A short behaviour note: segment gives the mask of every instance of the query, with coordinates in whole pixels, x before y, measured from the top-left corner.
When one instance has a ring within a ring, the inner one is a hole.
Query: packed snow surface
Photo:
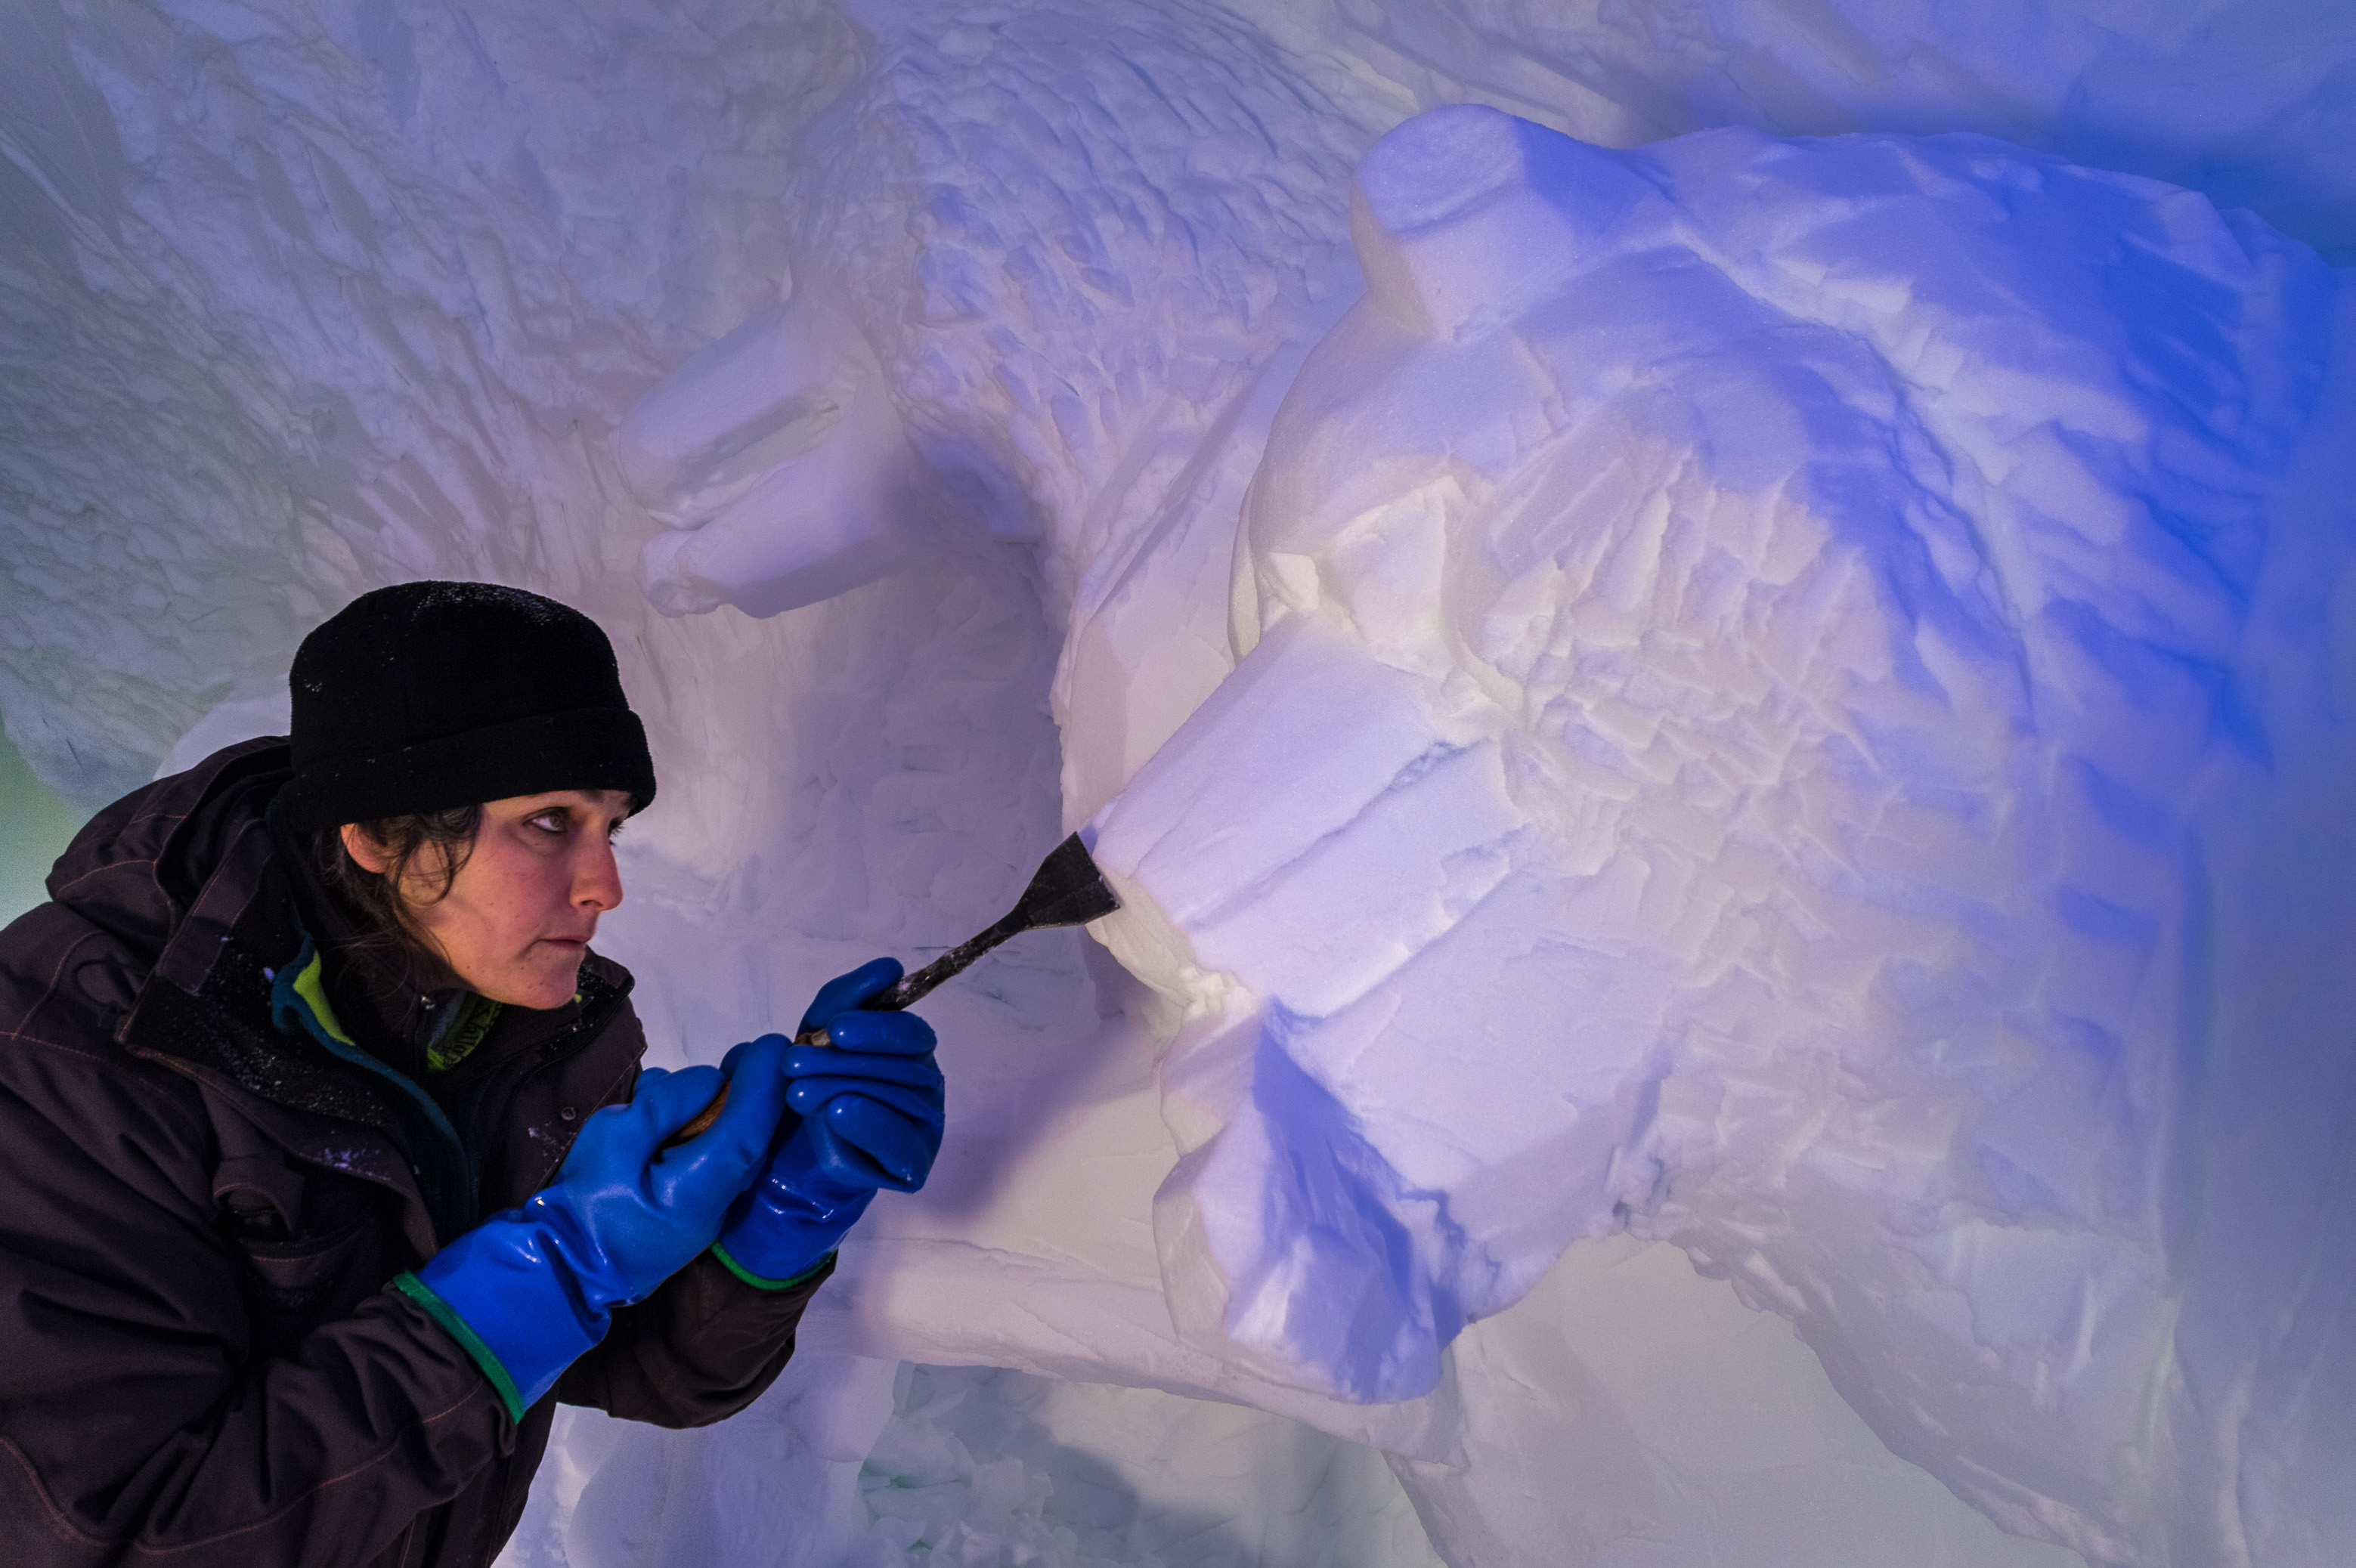
[[[657,750],[664,800],[624,837],[629,899],[600,943],[636,969],[658,1061],[712,1060],[877,950],[921,958],[996,917],[1063,832],[1087,828],[1130,906],[1096,933],[1027,937],[926,1004],[948,1041],[952,1125],[933,1185],[862,1222],[785,1385],[734,1424],[681,1435],[569,1417],[511,1563],[1510,1564],[2302,1568],[2351,1556],[2351,1441],[2348,988],[2351,387],[2340,263],[2356,254],[2356,11],[2294,4],[1925,6],[1870,0],[1355,0],[451,7],[421,0],[112,6],[16,0],[0,12],[0,716],[37,774],[85,805],[284,719],[284,668],[301,633],[360,590],[420,575],[488,577],[559,594],[608,626]]]
[[[2193,1563],[2351,1538],[2339,1444],[2308,1441],[2295,1392],[2356,1374],[2340,1246],[2356,1208],[2334,1165],[2355,1126],[2342,1038],[2356,974],[2330,955],[2356,918],[2345,634],[2355,575],[2343,426],[2316,428],[2319,400],[2348,387],[2335,277],[2306,249],[2178,188],[2077,168],[1974,136],[1791,144],[1727,129],[1612,155],[1485,108],[1459,107],[1392,131],[1359,169],[1353,216],[1368,293],[1307,359],[1277,420],[1245,510],[1234,614],[1242,663],[1099,815],[1096,854],[1130,906],[1102,934],[1186,1019],[1162,1077],[1183,1158],[1156,1201],[1164,1272],[1181,1330],[1275,1377],[1355,1400],[1400,1400],[1435,1386],[1443,1345],[1520,1296],[1572,1240],[1624,1231],[1676,1242],[1757,1305],[1793,1315],[1840,1389],[1890,1442],[2006,1523],[2110,1562]]]

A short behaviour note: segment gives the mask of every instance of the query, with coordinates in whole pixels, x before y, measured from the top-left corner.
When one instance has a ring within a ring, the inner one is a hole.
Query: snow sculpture
[[[718,346],[680,366],[632,410],[616,447],[657,518],[678,529],[694,523],[641,483],[650,430],[692,409],[712,434],[759,426],[767,400],[839,379],[841,364],[873,358],[924,470],[913,490],[877,445],[872,466],[837,452],[845,436],[805,427],[822,441],[720,521],[655,539],[646,555],[658,604],[678,614],[725,599],[753,609],[796,601],[784,573],[842,546],[818,513],[770,512],[760,499],[854,475],[912,518],[947,517],[962,526],[931,538],[1022,541],[1035,548],[1048,621],[1066,635],[1055,685],[1066,820],[1076,825],[1109,796],[1229,669],[1224,580],[1237,510],[1272,414],[1302,354],[1360,289],[1346,241],[1349,171],[1394,110],[1350,76],[1320,69],[1237,14],[1193,0],[928,8],[873,1],[849,8],[873,35],[876,67],[811,127],[783,203],[795,219],[791,305],[854,325],[862,344],[787,334],[770,313],[738,330],[765,355],[775,390],[749,391],[739,380],[748,349]],[[739,541],[720,586],[680,596],[658,572],[702,554],[714,529]],[[886,527],[864,489],[853,510]]]
[[[1633,146],[1716,125],[1745,125],[1778,136],[1824,135],[1858,130],[1978,131],[2092,166],[2138,174],[2199,189],[2223,208],[2248,208],[2341,266],[2356,261],[2356,170],[2314,155],[2327,135],[2345,141],[2356,106],[2335,82],[2356,56],[2356,13],[2332,0],[2277,0],[2211,10],[2113,0],[1982,0],[1965,19],[1890,0],[1822,0],[1801,10],[1749,0],[1643,0],[1629,5],[1534,5],[1519,0],[1311,0],[1334,42],[1387,79],[1411,86],[1421,104],[1483,102],[1604,146]]]
[[[1784,144],[1731,130],[1612,154],[1483,108],[1412,120],[1365,160],[1352,211],[1368,294],[1310,356],[1274,424],[1236,555],[1236,670],[1097,818],[1096,853],[1130,906],[1099,930],[1181,1026],[1162,1080],[1183,1158],[1156,1203],[1164,1275],[1182,1332],[1273,1378],[1360,1401],[1421,1394],[1459,1328],[1515,1301],[1572,1239],[1624,1230],[1676,1241],[1752,1302],[1787,1314],[1879,1435],[2008,1525],[2112,1563],[2308,1562],[2353,1532],[2340,1446],[2302,1403],[2356,1377],[2344,1155],[2356,1124],[2344,1034],[2356,971],[2332,955],[2356,927],[2356,772],[2351,771],[2349,454],[2308,432],[2350,395],[2332,275],[2302,248],[2189,193],[1965,137]]]
[[[726,602],[764,616],[831,597],[891,571],[911,549],[922,513],[914,479],[916,465],[872,349],[848,320],[815,299],[799,297],[758,314],[692,358],[638,403],[616,432],[616,450],[635,496],[671,529],[646,544],[640,567],[648,597],[667,613],[702,613]]]

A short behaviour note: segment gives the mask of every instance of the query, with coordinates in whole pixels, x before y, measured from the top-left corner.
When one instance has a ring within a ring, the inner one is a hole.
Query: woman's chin
[[[471,987],[483,997],[504,1004],[545,1011],[571,1001],[578,991],[578,960],[566,964],[546,963],[517,967],[498,976],[486,976],[483,982]]]

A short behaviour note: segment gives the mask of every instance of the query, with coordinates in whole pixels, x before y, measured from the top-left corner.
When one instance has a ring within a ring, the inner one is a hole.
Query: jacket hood
[[[290,774],[287,741],[266,736],[224,748],[187,771],[154,782],[109,805],[83,827],[55,864],[46,883],[50,898],[113,937],[147,967],[158,967],[230,859],[262,846],[246,841],[261,832],[266,804]]]

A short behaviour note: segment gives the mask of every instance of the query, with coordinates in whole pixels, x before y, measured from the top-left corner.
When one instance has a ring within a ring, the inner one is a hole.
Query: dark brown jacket
[[[125,797],[91,821],[56,866],[47,903],[0,932],[0,1560],[27,1568],[127,1563],[245,1568],[455,1568],[489,1563],[516,1523],[558,1399],[673,1427],[709,1424],[750,1403],[784,1366],[811,1285],[770,1294],[740,1283],[707,1253],[637,1307],[518,1424],[466,1353],[386,1281],[428,1258],[444,1240],[420,1182],[433,1163],[397,1088],[271,1021],[271,975],[300,948],[303,930],[261,814],[287,765],[283,744],[252,741]],[[464,1206],[482,1215],[516,1205],[552,1179],[586,1114],[628,1096],[644,1043],[622,968],[592,956],[576,1004],[501,1029],[462,1094],[477,1186]],[[460,1228],[444,1197],[441,1230]]]

